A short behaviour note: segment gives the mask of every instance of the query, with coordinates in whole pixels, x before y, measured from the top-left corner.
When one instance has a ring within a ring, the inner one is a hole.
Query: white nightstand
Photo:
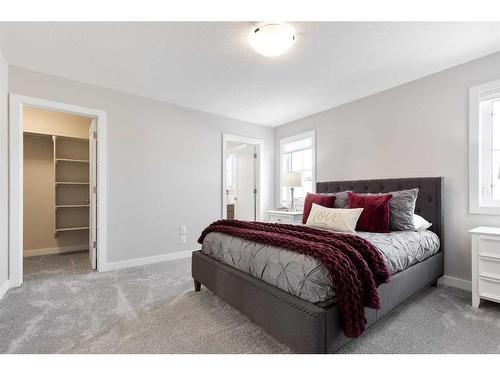
[[[266,211],[269,222],[278,223],[296,224],[302,222],[302,212],[298,211],[285,211],[275,210]]]
[[[469,231],[472,237],[472,307],[479,308],[480,300],[484,299],[496,302],[500,302],[500,227],[491,227],[482,226],[473,229]]]

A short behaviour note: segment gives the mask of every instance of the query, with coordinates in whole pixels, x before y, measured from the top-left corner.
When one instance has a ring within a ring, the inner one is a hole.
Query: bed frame
[[[204,285],[215,294],[245,315],[279,341],[285,344],[298,353],[334,353],[350,340],[343,334],[338,306],[335,300],[317,304],[312,303],[292,295],[265,282],[214,259],[196,250],[192,257],[192,274],[197,292]],[[316,191],[320,193],[330,193],[348,190],[360,193],[370,193],[385,192],[415,188],[419,188],[419,192],[415,212],[434,224],[430,229],[439,236],[441,243],[440,251],[431,257],[392,276],[391,281],[379,287],[382,306],[380,310],[365,309],[369,328],[413,296],[432,285],[436,285],[437,280],[443,275],[443,255],[444,248],[441,203],[442,177],[423,178],[382,179],[372,180],[317,182]]]

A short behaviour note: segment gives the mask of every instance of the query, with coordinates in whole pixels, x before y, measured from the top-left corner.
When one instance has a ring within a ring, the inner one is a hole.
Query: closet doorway
[[[21,285],[26,267],[30,273],[43,272],[45,263],[51,273],[64,272],[69,270],[53,268],[71,265],[81,272],[105,269],[105,201],[103,193],[105,182],[105,151],[102,136],[106,118],[105,112],[32,98],[11,95],[10,146],[11,187],[10,192],[10,257],[9,267],[12,286]],[[32,258],[45,255],[52,255],[44,258]]]
[[[262,148],[262,140],[228,134],[223,134],[223,197],[222,218],[252,221],[257,221],[261,220],[260,198],[260,164]]]

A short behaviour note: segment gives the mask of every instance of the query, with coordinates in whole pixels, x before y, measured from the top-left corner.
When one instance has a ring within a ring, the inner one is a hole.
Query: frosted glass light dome
[[[269,24],[265,24],[254,29],[250,34],[250,42],[253,48],[259,53],[265,56],[270,57],[278,56],[286,52],[291,47],[295,40],[295,36],[292,29],[286,25],[277,23],[271,23]]]

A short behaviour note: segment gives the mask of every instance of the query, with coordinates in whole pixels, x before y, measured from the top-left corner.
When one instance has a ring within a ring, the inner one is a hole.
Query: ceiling
[[[0,47],[9,64],[45,73],[264,125],[277,126],[495,52],[500,50],[500,23],[454,23],[292,22],[288,24],[296,30],[296,43],[286,54],[275,58],[267,58],[256,53],[249,45],[248,33],[256,23],[246,22],[196,22],[116,23],[0,23]]]

